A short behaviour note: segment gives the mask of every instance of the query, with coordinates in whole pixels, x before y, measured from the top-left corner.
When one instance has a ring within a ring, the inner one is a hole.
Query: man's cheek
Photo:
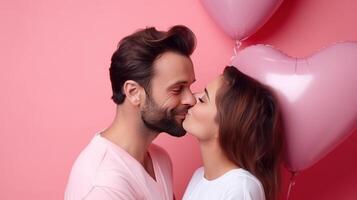
[[[167,109],[171,110],[178,106],[180,101],[180,99],[175,95],[168,95],[170,96],[166,97],[160,107],[163,109]]]

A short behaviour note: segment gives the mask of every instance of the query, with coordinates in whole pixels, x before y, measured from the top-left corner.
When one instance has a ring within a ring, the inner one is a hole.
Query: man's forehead
[[[179,54],[169,52],[171,53],[166,53],[161,56],[154,64],[154,71],[153,82],[159,81],[161,85],[162,84],[166,85],[187,84],[192,84],[195,80],[195,76],[192,63],[189,57],[184,56]]]

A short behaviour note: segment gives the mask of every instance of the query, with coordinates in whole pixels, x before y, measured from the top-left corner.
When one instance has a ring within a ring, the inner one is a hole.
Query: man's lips
[[[177,112],[175,112],[175,115],[186,115],[188,111],[189,110],[185,109]]]
[[[179,113],[174,116],[176,116],[180,118],[185,118],[187,113],[188,112],[183,112],[185,113]]]
[[[175,117],[184,119],[186,116],[188,112],[188,108],[182,108],[184,109],[180,109],[176,110],[176,112],[174,114]]]

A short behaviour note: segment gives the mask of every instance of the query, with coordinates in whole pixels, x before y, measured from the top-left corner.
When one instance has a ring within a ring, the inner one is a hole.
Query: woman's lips
[[[186,115],[191,115],[191,111],[189,109]]]

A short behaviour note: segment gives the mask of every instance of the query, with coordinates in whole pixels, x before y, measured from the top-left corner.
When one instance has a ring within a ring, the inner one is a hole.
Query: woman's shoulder
[[[197,168],[194,172],[192,176],[192,178],[198,179],[203,177],[204,173],[204,168],[202,167],[198,167],[200,168]]]
[[[246,197],[243,199],[265,199],[264,196],[264,190],[262,185],[260,181],[252,174],[248,171],[241,168],[237,169],[235,169],[230,171],[225,178],[226,178],[228,188],[227,193],[228,195],[233,196],[237,195],[241,196],[242,195]]]
[[[242,168],[236,168],[238,169],[234,169],[228,172],[227,174],[230,179],[232,179],[244,182],[261,185],[260,181],[251,173],[248,171]]]
[[[196,186],[200,183],[203,177],[203,173],[204,173],[203,167],[199,167],[201,168],[196,169],[193,174],[187,187],[185,193],[185,195],[191,194]]]

